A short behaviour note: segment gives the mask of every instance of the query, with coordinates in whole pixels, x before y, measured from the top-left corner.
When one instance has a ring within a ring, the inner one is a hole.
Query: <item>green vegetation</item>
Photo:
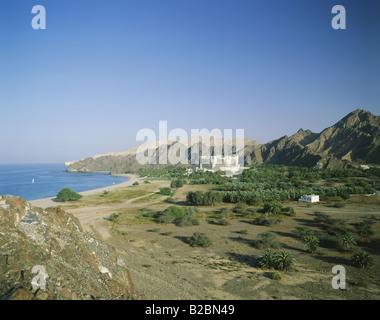
[[[292,268],[294,264],[295,260],[287,251],[283,251],[276,255],[275,254],[273,250],[269,249],[267,249],[261,257],[259,263],[260,267],[264,269],[271,269],[273,268],[279,270],[284,270],[286,271]]]
[[[379,181],[379,169],[373,167],[368,170],[356,169],[342,169],[336,170],[276,165],[253,165],[234,180],[228,177],[222,176],[222,172],[194,172],[187,178],[190,184],[211,184],[216,186],[214,191],[220,194],[213,203],[223,202],[228,203],[244,203],[254,205],[273,202],[264,208],[271,213],[275,213],[281,208],[277,203],[281,201],[295,201],[304,194],[319,194],[321,202],[331,199],[335,199],[335,206],[340,207],[346,204],[343,200],[349,199],[351,194],[368,194],[376,192],[374,188]],[[140,169],[136,171],[126,173],[135,173],[142,176],[166,179],[176,179],[171,181],[171,188],[179,188],[184,184],[183,178],[186,171],[186,167],[168,166],[160,169]],[[194,205],[213,205],[208,201],[202,200],[203,196],[198,194],[189,196],[189,204]],[[294,209],[283,209],[291,215],[295,214]],[[367,180],[372,177],[372,182]],[[335,185],[338,181],[340,185]]]
[[[365,221],[355,224],[354,228],[355,228],[357,235],[361,236],[359,237],[367,238],[373,235],[374,235],[373,225],[369,222],[368,221]]]
[[[173,180],[171,183],[170,187],[173,188],[181,188],[184,184],[184,180],[180,179],[175,179],[177,180]]]
[[[268,219],[264,216],[260,216],[252,220],[252,223],[256,225],[267,226],[273,226],[281,222],[282,221],[281,219],[273,218]]]
[[[281,204],[277,202],[268,202],[264,204],[263,211],[264,213],[277,214],[281,213],[282,208],[283,208]]]
[[[204,183],[217,185],[218,191],[222,194],[223,202],[230,203],[244,203],[256,205],[260,203],[284,201],[294,201],[304,194],[318,194],[323,201],[332,198],[339,200],[348,200],[351,194],[365,194],[375,192],[374,185],[367,181],[354,179],[351,178],[358,177],[362,178],[374,175],[373,171],[357,169],[347,169],[335,170],[311,168],[292,167],[273,165],[260,165],[244,171],[236,180],[226,177],[222,177],[219,172],[213,173],[208,172],[204,173],[199,172],[191,174],[189,178],[191,184],[199,184]],[[322,186],[316,184],[323,179],[332,181]],[[345,184],[337,186],[333,186],[335,181]],[[276,205],[272,206],[268,209],[276,211]],[[344,205],[344,202],[340,202],[337,206]],[[290,210],[289,214],[295,214]]]
[[[147,169],[141,168],[136,171],[127,171],[125,172],[126,174],[131,173],[137,174],[141,176],[142,177],[150,177],[167,178],[165,179],[171,178],[175,178],[182,177],[186,172],[186,168],[182,167],[172,166],[168,166],[164,168],[149,168]]]
[[[177,222],[182,219],[186,217],[187,213],[185,208],[176,206],[170,206],[161,213],[157,214],[156,213],[157,221],[157,222],[162,223],[170,223]]]
[[[230,223],[227,219],[223,218],[222,218],[218,220],[217,224],[218,224],[222,226],[226,226],[230,225]]]
[[[280,280],[282,279],[282,275],[278,272],[273,272],[271,275],[272,279],[275,280]]]
[[[194,213],[196,212],[194,208],[191,207],[187,208],[176,206],[171,206],[161,212],[149,212],[144,214],[144,217],[150,217],[154,219],[157,223],[161,223],[166,224],[173,223],[179,227],[183,227],[195,225],[199,225],[198,217]]]
[[[316,236],[312,235],[308,235],[310,236],[306,236],[304,239],[305,244],[307,245],[310,253],[315,253],[319,246],[319,240]]]
[[[82,198],[82,195],[81,195],[74,191],[69,188],[63,188],[57,195],[55,200],[59,202],[72,201],[76,201]]]
[[[210,246],[212,244],[212,240],[206,235],[203,233],[196,232],[190,238],[186,239],[190,246],[195,247],[201,247],[205,248]]]
[[[115,223],[117,222],[119,217],[120,217],[120,213],[112,213],[110,217],[110,220]]]
[[[195,215],[189,214],[187,215],[181,219],[179,219],[176,221],[176,225],[180,227],[185,227],[190,226],[199,225],[199,221],[197,217]]]
[[[284,270],[286,271],[292,268],[295,260],[287,251],[283,251],[277,256],[276,265],[277,269],[280,270]]]
[[[172,196],[173,194],[172,190],[170,189],[172,188],[166,187],[164,188],[160,188],[160,194],[166,196]]]
[[[131,185],[135,186],[139,185],[139,182],[136,181]]]
[[[230,208],[223,207],[223,209],[222,207],[219,211],[219,214],[221,218],[228,218],[231,214],[233,210]]]
[[[314,234],[314,231],[311,229],[307,227],[303,226],[297,226],[293,231],[293,233],[297,239],[303,240],[305,237],[310,236]]]
[[[352,261],[353,265],[362,268],[367,268],[373,266],[374,262],[374,260],[370,255],[368,252],[362,251],[363,252],[358,252],[352,257]]]
[[[345,250],[350,250],[350,249],[352,245],[356,245],[356,241],[355,241],[354,237],[350,236],[349,234],[348,236],[344,236],[341,241],[343,246]]]
[[[261,257],[259,262],[259,266],[264,269],[268,269],[275,268],[276,266],[276,260],[275,255],[273,250],[269,249],[267,249]]]
[[[279,241],[277,237],[274,233],[270,232],[265,232],[258,235],[258,241],[257,239],[254,243],[254,246],[259,249],[266,249],[271,248],[276,249],[280,247],[280,245]]]
[[[189,192],[186,197],[186,201],[189,205],[198,206],[212,205],[213,206],[217,204],[217,203],[221,203],[223,200],[222,194],[220,192],[212,191],[196,191],[194,192]]]

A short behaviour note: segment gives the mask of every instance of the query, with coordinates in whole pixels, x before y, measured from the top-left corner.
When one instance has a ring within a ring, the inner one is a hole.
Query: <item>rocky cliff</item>
[[[8,299],[13,300],[84,299],[129,299],[134,297],[134,292],[128,289],[133,287],[126,267],[127,261],[111,247],[92,237],[83,230],[78,220],[72,215],[59,208],[40,209],[32,206],[21,198],[8,195],[0,197],[0,300]]]

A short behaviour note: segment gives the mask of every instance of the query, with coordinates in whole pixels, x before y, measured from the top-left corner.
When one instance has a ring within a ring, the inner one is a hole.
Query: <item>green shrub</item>
[[[283,251],[276,255],[275,254],[271,249],[267,249],[261,257],[259,263],[260,267],[263,268],[269,269],[273,268],[279,270],[288,270],[292,268],[294,264],[295,260],[287,251]]]
[[[198,210],[198,209],[192,206],[186,208],[186,213],[189,215],[194,214],[199,211]]]
[[[195,247],[201,247],[205,248],[210,246],[212,244],[212,240],[206,235],[203,233],[197,232],[193,234],[192,237],[188,238],[187,240],[190,246]]]
[[[292,207],[282,207],[281,212],[282,213],[288,213],[290,217],[291,216],[295,216],[296,214],[296,212],[294,208]]]
[[[348,236],[344,236],[341,240],[342,245],[344,249],[349,250],[350,250],[351,246],[356,244],[356,242],[354,238],[355,237],[353,237],[349,235]]]
[[[135,186],[139,185],[139,182],[136,181],[131,185]]]
[[[162,223],[171,223],[182,219],[187,215],[186,210],[185,208],[177,206],[170,206],[162,212],[159,216],[157,220],[157,222]]]
[[[63,188],[57,195],[55,200],[59,202],[72,201],[76,201],[83,197],[81,195],[74,191],[69,188]]]
[[[186,201],[189,205],[200,206],[208,205],[212,205],[212,206],[223,201],[223,195],[221,192],[213,191],[205,191],[207,192],[200,191],[197,191],[193,192],[188,192],[186,196]]]
[[[220,217],[226,218],[230,216],[232,211],[232,209],[230,208],[224,208],[226,207],[222,208],[219,211]]]
[[[304,240],[305,243],[308,247],[310,252],[313,253],[318,249],[319,245],[319,240],[316,236],[312,235],[305,237]]]
[[[230,222],[226,219],[222,218],[218,220],[218,224],[224,226],[230,225]]]
[[[273,219],[268,219],[263,216],[261,216],[252,220],[252,223],[256,225],[268,226],[272,226],[281,222],[283,220],[279,219],[277,219],[271,218]]]
[[[277,214],[281,213],[282,209],[283,208],[281,204],[277,202],[266,202],[263,207],[263,211],[264,213]]]
[[[346,224],[345,220],[341,219],[331,219],[331,222],[327,229],[328,234],[335,236],[343,236],[348,235],[351,231],[351,230]]]
[[[173,188],[180,188],[184,185],[184,181],[182,179],[179,179],[171,181],[171,183],[170,187]]]
[[[362,251],[363,252],[358,252],[352,257],[352,261],[353,265],[359,267],[363,269],[364,268],[373,266],[374,262],[374,260],[370,255],[368,252]]]
[[[366,238],[371,236],[374,235],[373,225],[367,221],[363,221],[354,225],[356,232],[360,237]]]
[[[169,203],[173,203],[177,200],[173,197],[169,196],[168,198],[164,199],[164,202]]]
[[[272,279],[275,280],[280,280],[282,279],[282,275],[278,272],[273,272],[271,275]]]
[[[315,216],[314,221],[315,221],[322,224],[327,224],[325,225],[331,224],[332,220],[332,218],[327,214],[319,212],[314,212]]]
[[[341,208],[345,207],[346,204],[342,201],[337,201],[339,202],[335,202],[333,205],[333,207],[337,208]]]
[[[307,227],[303,226],[297,226],[293,231],[294,234],[296,238],[304,240],[303,239],[306,237],[314,234],[314,231],[311,229]]]
[[[278,248],[281,246],[277,237],[274,233],[270,232],[265,232],[258,235],[258,240],[255,240],[254,242],[254,246],[259,249]]]
[[[260,268],[268,269],[275,268],[276,266],[276,259],[274,253],[274,251],[268,248],[260,258],[259,262]]]
[[[160,223],[166,224],[173,223],[175,221],[175,217],[169,213],[165,212],[167,213],[163,212],[165,213],[160,214],[158,218],[157,217],[157,222]]]
[[[120,217],[120,213],[115,213],[111,214],[110,218],[112,222],[117,222],[118,218]]]
[[[171,188],[167,187],[163,188],[160,188],[160,193],[161,195],[170,196],[172,195],[172,191]]]
[[[176,221],[176,225],[180,227],[184,227],[196,225],[199,225],[199,221],[197,217],[194,215],[188,215],[181,219],[177,219]]]
[[[249,208],[244,212],[242,214],[243,217],[250,215],[253,215],[257,213],[259,209],[255,208]]]
[[[247,205],[244,203],[239,203],[233,208],[233,212],[236,213],[238,213],[243,214],[247,209]]]
[[[149,211],[147,212],[142,214],[143,217],[152,218],[158,218],[160,215],[160,213],[155,211]]]
[[[282,251],[276,258],[276,269],[281,270],[287,270],[291,269],[294,263],[294,258],[286,251]]]

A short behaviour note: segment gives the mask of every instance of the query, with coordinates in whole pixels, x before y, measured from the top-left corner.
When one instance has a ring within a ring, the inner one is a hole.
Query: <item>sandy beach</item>
[[[86,196],[104,192],[105,190],[109,191],[122,187],[130,186],[135,182],[139,180],[138,176],[134,174],[118,174],[113,176],[119,176],[126,177],[128,180],[124,182],[112,185],[105,187],[94,189],[89,190],[81,192],[77,192],[83,196]],[[62,204],[63,203],[54,201],[55,197],[47,197],[49,198],[45,198],[28,201],[30,203],[34,206],[41,207],[41,208],[54,207],[62,205]]]

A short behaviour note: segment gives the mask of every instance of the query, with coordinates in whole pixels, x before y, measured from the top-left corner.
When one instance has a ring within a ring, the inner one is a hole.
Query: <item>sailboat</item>
[[[32,182],[33,184],[35,181],[33,177]]]

